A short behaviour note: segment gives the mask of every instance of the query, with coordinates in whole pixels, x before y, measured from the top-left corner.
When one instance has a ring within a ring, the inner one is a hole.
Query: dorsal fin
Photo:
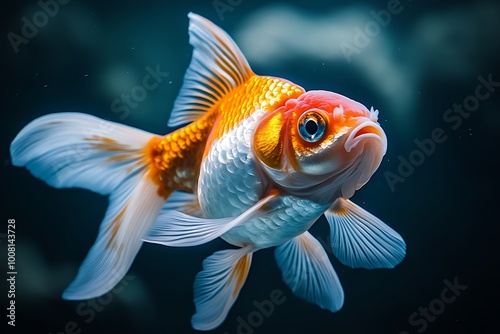
[[[188,13],[190,21],[189,27],[190,43],[194,48],[192,59],[184,78],[184,82],[175,103],[168,123],[168,127],[176,127],[193,121],[199,118],[234,88],[243,83],[253,75],[247,61],[238,47],[228,34],[208,20],[194,13]]]

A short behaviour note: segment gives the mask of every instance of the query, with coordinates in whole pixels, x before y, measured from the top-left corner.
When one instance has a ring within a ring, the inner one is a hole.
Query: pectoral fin
[[[383,268],[392,268],[401,262],[405,255],[406,251],[406,244],[400,235],[376,217],[352,202],[342,198],[337,199],[329,210],[325,212],[325,216],[329,223],[331,230],[331,243],[332,249],[337,258],[344,264],[353,268],[364,268],[368,269]]]
[[[325,251],[321,245],[308,231],[283,244],[278,247],[275,252],[275,257],[283,275],[283,279],[293,292],[297,296],[332,312],[336,312],[342,307],[344,299],[344,293],[337,275],[331,264],[329,259]]]
[[[143,240],[147,242],[160,244],[168,246],[185,247],[194,246],[206,243],[220,236],[234,227],[244,223],[250,219],[262,214],[260,210],[271,200],[277,196],[277,193],[272,193],[262,199],[240,215],[236,217],[213,219],[194,217],[181,212],[169,210],[161,212],[152,228],[150,230],[148,234]]]
[[[171,194],[167,200],[163,205],[160,212],[160,215],[169,211],[177,211],[182,212],[186,214],[198,217],[202,217],[203,213],[198,202],[197,197],[195,194],[183,192],[184,191],[176,191]]]

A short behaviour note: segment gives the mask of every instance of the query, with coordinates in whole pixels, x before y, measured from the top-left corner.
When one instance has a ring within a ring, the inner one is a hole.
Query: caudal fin
[[[156,135],[116,123],[106,121],[93,116],[79,113],[57,113],[47,115],[34,120],[21,131],[11,144],[11,153],[12,161],[15,166],[24,166],[34,175],[56,188],[69,188],[74,187],[88,189],[101,194],[109,195],[109,205],[95,242],[81,266],[75,279],[63,293],[63,298],[71,300],[87,299],[97,297],[111,290],[126,274],[142,244],[142,240],[154,222],[165,200],[158,192],[158,185],[150,178],[151,167],[148,156],[148,145]]]

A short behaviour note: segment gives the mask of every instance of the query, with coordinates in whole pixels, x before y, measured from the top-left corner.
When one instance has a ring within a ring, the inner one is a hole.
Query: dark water
[[[70,1],[44,22],[40,4],[33,0],[2,5],[2,119],[1,124],[2,190],[1,267],[2,325],[11,333],[191,333],[190,318],[194,312],[192,284],[204,258],[227,246],[221,239],[195,248],[177,249],[145,244],[125,279],[114,292],[91,302],[66,302],[59,298],[93,243],[107,204],[107,198],[79,189],[54,190],[22,169],[10,165],[9,144],[21,128],[35,117],[56,111],[81,111],[157,133],[166,133],[168,116],[191,56],[187,32],[187,14],[190,10],[210,19],[234,36],[256,73],[284,77],[308,89],[323,89],[338,92],[380,110],[380,122],[388,135],[389,149],[380,168],[367,185],[352,199],[388,223],[403,236],[408,246],[406,259],[395,269],[370,271],[345,267],[329,254],[345,290],[345,304],[340,312],[333,314],[296,299],[281,280],[271,249],[256,253],[247,281],[225,322],[213,333],[500,333],[499,312],[499,272],[498,165],[500,118],[500,36],[500,4],[496,1],[432,3],[417,1],[369,1],[359,2],[339,1],[327,6],[322,1],[225,1],[215,2],[119,1]],[[16,327],[7,326],[7,222],[10,217],[16,220]],[[132,108],[117,110],[111,103],[140,84],[148,69],[157,67],[170,74]],[[15,47],[9,39],[9,32],[22,36],[23,16],[33,23],[34,16],[40,27]],[[311,232],[326,244],[328,233],[327,223],[320,219]],[[271,310],[264,316],[256,305],[270,299],[272,294],[282,294]],[[464,104],[463,112],[447,111],[455,105]],[[394,13],[383,16],[388,7]]]

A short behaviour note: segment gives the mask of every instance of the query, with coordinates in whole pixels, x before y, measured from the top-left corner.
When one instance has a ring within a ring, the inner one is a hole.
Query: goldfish
[[[78,300],[95,298],[108,292],[124,277],[144,242],[173,247],[190,247],[205,244],[220,237],[233,247],[215,252],[203,261],[201,270],[194,279],[194,302],[196,310],[190,322],[196,330],[212,330],[223,322],[245,283],[254,252],[275,246],[275,258],[285,283],[297,297],[332,312],[340,310],[344,301],[343,288],[323,246],[308,230],[320,217],[325,216],[331,231],[331,250],[341,263],[352,268],[393,268],[403,260],[407,248],[401,236],[382,221],[350,200],[356,191],[368,182],[379,166],[387,149],[387,136],[378,122],[378,111],[337,93],[321,90],[307,90],[285,79],[255,74],[237,45],[228,34],[208,20],[194,13],[189,13],[189,35],[193,54],[167,125],[175,130],[165,135],[158,135],[82,113],[60,112],[39,117],[25,126],[12,141],[10,149],[13,165],[26,168],[36,177],[57,188],[84,188],[109,197],[109,205],[99,229],[97,238],[80,267],[75,278],[62,294],[64,300]]]

